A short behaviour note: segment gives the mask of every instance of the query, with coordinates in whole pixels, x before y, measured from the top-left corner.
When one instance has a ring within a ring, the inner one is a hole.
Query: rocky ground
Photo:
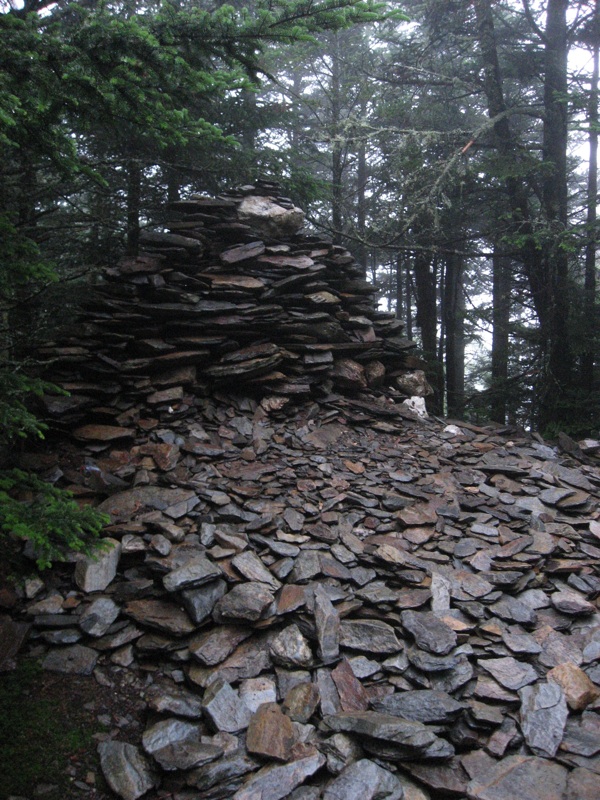
[[[16,652],[41,658],[46,675],[88,687],[80,702],[103,727],[96,735],[101,766],[79,754],[72,769],[71,797],[146,799],[316,800],[466,798],[473,800],[591,800],[600,798],[600,576],[600,473],[594,455],[566,453],[513,430],[413,418],[397,403],[331,394],[296,406],[218,395],[197,401],[193,415],[162,417],[138,426],[134,444],[88,438],[52,454],[23,454],[22,460],[70,485],[82,502],[95,502],[111,516],[109,549],[95,562],[83,560],[28,580],[2,626],[6,667]]]

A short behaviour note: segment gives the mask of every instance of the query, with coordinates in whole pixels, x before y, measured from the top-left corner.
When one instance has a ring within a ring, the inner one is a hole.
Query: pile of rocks
[[[144,689],[147,714],[144,730],[108,733],[99,748],[102,769],[113,791],[122,798],[309,800],[468,798],[472,800],[598,800],[600,780],[600,576],[600,471],[592,463],[580,465],[534,439],[498,429],[403,419],[396,408],[331,394],[283,416],[265,400],[207,397],[194,416],[138,431],[127,449],[109,442],[66,448],[55,456],[23,456],[24,466],[32,461],[112,516],[106,550],[97,561],[79,560],[70,581],[28,581],[22,619],[32,624],[27,646],[51,670],[93,674],[105,684],[131,673]]]
[[[158,412],[189,414],[194,396],[205,396],[221,386],[256,395],[274,394],[282,405],[291,398],[303,398],[334,389],[353,392],[390,386],[406,395],[428,392],[426,384],[410,378],[410,371],[422,364],[410,352],[415,345],[402,336],[403,324],[391,314],[376,311],[373,300],[376,289],[366,281],[350,252],[318,236],[299,233],[305,220],[302,212],[278,194],[278,186],[263,181],[217,198],[198,196],[170,204],[161,231],[141,233],[142,254],[103,271],[98,285],[91,289],[84,313],[69,336],[43,347],[38,355],[48,362],[46,376],[70,392],[69,397],[46,397],[46,412],[69,427],[85,418],[111,421],[136,405]]]
[[[105,685],[121,685],[125,675],[144,691],[144,729],[113,729],[99,746],[102,770],[112,790],[125,800],[168,797],[179,800],[402,800],[454,797],[475,800],[599,800],[600,766],[600,474],[595,457],[575,448],[567,456],[530,437],[506,430],[417,419],[396,400],[428,390],[408,369],[418,367],[398,321],[373,309],[371,293],[348,252],[318,238],[298,235],[300,213],[265,184],[217,199],[200,197],[174,204],[169,231],[144,235],[144,245],[154,251],[107,270],[74,339],[47,347],[51,378],[71,391],[71,397],[46,397],[47,410],[75,435],[52,454],[22,453],[20,463],[110,515],[105,549],[97,560],[80,559],[70,571],[26,582],[22,606],[0,628],[0,639],[12,636],[9,658],[20,642],[50,670],[93,675]]]

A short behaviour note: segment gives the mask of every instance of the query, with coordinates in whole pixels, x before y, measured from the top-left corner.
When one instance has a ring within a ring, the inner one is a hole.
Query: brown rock
[[[345,712],[358,711],[364,711],[368,708],[369,702],[367,693],[360,682],[355,676],[347,659],[343,659],[332,672],[331,676],[337,688],[340,700],[341,708]]]
[[[249,752],[258,755],[283,761],[287,761],[290,757],[295,738],[291,719],[284,714],[277,703],[265,703],[255,712],[250,721],[247,733],[246,745]]]
[[[568,706],[574,711],[582,711],[591,703],[600,697],[600,690],[579,667],[570,662],[566,662],[551,669],[547,674],[547,680],[559,684],[562,688],[565,694]]]

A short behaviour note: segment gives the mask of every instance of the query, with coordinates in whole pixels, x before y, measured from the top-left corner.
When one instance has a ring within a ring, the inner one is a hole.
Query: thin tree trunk
[[[396,257],[396,268],[395,277],[396,293],[395,316],[399,319],[404,319],[405,315],[405,279],[402,256],[399,252]]]
[[[339,245],[342,239],[343,223],[343,149],[340,137],[341,107],[340,43],[338,33],[334,31],[332,35],[331,60],[332,58],[331,91],[332,135],[332,203],[331,211],[332,215],[333,241]]]
[[[429,254],[423,251],[419,251],[415,254],[414,263],[414,272],[416,295],[416,325],[420,328],[423,353],[424,358],[428,362],[430,382],[436,393],[428,405],[434,413],[443,413],[443,393],[444,385],[441,364],[437,358],[437,321],[436,262]]]
[[[586,221],[588,233],[585,252],[584,307],[586,335],[586,342],[592,345],[596,337],[596,254],[598,239],[597,225],[598,159],[599,88],[600,62],[600,0],[596,0],[595,5],[593,60],[593,71],[591,81],[588,111],[589,135],[589,162],[587,192],[587,210]],[[590,347],[581,357],[581,381],[583,389],[588,393],[593,392],[595,355],[594,348]]]
[[[367,268],[367,249],[365,241],[366,237],[366,196],[367,170],[366,149],[365,142],[362,138],[358,143],[357,162],[357,227],[360,240],[357,255],[357,261],[363,268],[365,275]]]
[[[140,164],[138,160],[132,158],[127,161],[127,211],[126,209],[127,223],[126,252],[130,256],[137,256],[139,247],[139,236],[140,232],[139,228],[141,195],[141,181],[142,173]]]
[[[502,424],[506,423],[507,403],[507,391],[510,317],[512,273],[510,259],[495,247],[493,258],[492,319],[493,324],[492,337],[491,368],[491,408],[490,413],[491,419]]]
[[[405,287],[405,315],[406,335],[408,339],[412,340],[413,336],[413,325],[412,302],[413,293],[412,275],[409,260],[407,257],[405,267],[405,279],[404,283]]]
[[[463,263],[459,256],[451,254],[446,258],[445,269],[445,282],[443,315],[445,322],[445,350],[447,412],[449,416],[461,418],[464,411],[464,392],[465,382],[464,359],[465,352],[464,333],[464,295],[462,283]]]

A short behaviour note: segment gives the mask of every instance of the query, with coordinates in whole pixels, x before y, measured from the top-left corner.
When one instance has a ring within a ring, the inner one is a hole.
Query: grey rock
[[[437,738],[435,733],[419,722],[406,720],[393,716],[372,711],[340,713],[334,715],[326,716],[323,721],[323,729],[338,732],[354,733],[360,737],[368,737],[398,744],[415,755],[420,754],[435,742]]]
[[[264,677],[252,678],[242,681],[239,688],[240,696],[251,712],[255,712],[264,703],[274,703],[277,699],[277,693],[275,681],[271,677]]]
[[[318,641],[319,643],[318,654],[322,661],[327,663],[336,659],[339,654],[340,628],[340,620],[338,614],[322,586],[316,586],[314,594],[314,610]]]
[[[542,758],[514,755],[503,759],[492,767],[484,777],[474,779],[468,784],[467,795],[470,800],[511,800],[522,797],[528,800],[564,800],[568,772],[564,767]]]
[[[415,720],[425,723],[451,724],[461,713],[466,705],[457,701],[445,692],[432,690],[416,690],[404,692],[395,693],[372,703],[372,708],[376,711],[401,717],[410,720]]]
[[[237,788],[244,775],[259,768],[260,762],[238,749],[233,752],[190,772],[186,776],[186,784],[202,789],[203,793],[216,786],[223,786],[226,793],[217,795],[219,797],[231,797],[226,788],[232,784]]]
[[[558,592],[554,592],[550,597],[551,602],[554,607],[562,613],[574,616],[594,614],[597,610],[596,606],[592,603],[588,601],[578,593],[571,590],[565,589]]]
[[[253,714],[240,697],[238,692],[232,688],[230,684],[220,678],[210,684],[204,695],[203,702],[203,711],[217,731],[224,731],[230,733],[236,733],[247,728]]]
[[[562,740],[568,713],[566,700],[563,690],[558,684],[550,683],[538,683],[534,686],[526,686],[519,690],[521,701],[521,728],[527,744],[534,754],[548,758],[554,758]]]
[[[283,765],[266,766],[248,780],[246,784],[234,795],[232,800],[280,800],[288,795],[325,764],[325,756],[310,747],[308,755]]]
[[[275,662],[284,666],[295,667],[310,667],[313,663],[313,656],[309,645],[306,639],[302,634],[296,624],[292,624],[281,631],[271,643],[270,654]]]
[[[251,635],[251,630],[239,626],[223,625],[216,628],[211,628],[206,631],[195,636],[189,642],[190,653],[201,663],[207,666],[211,666],[221,663],[235,650],[237,646]]]
[[[520,689],[528,684],[533,683],[538,679],[538,675],[532,666],[526,663],[521,662],[511,657],[496,659],[482,659],[479,663],[481,667],[487,671],[503,686],[514,691]]]
[[[281,586],[281,582],[266,568],[258,556],[252,550],[247,550],[235,556],[232,560],[233,565],[247,580],[266,584],[275,591]]]
[[[534,625],[537,620],[537,614],[531,607],[522,602],[518,599],[511,596],[504,596],[502,599],[490,606],[490,611],[502,619],[524,625]]]
[[[63,645],[74,644],[82,638],[82,633],[78,630],[74,628],[64,628],[66,629],[50,630],[44,630],[40,632],[40,638],[45,642],[52,645]]]
[[[310,580],[321,572],[321,564],[318,551],[310,550],[303,550],[295,560],[293,568],[289,574],[288,578],[288,582],[293,583],[303,583]]]
[[[411,633],[418,647],[437,655],[447,655],[456,645],[457,637],[456,632],[430,612],[425,612],[406,610],[401,615],[403,627]]]
[[[93,671],[98,658],[98,653],[93,649],[77,644],[63,648],[54,650],[47,655],[42,663],[43,669],[50,671],[69,674],[90,675]]]
[[[214,761],[223,755],[223,749],[215,745],[202,743],[195,741],[183,740],[163,747],[155,751],[152,755],[156,762],[166,771],[189,770]]]
[[[211,561],[206,557],[201,555],[197,555],[189,559],[186,563],[170,572],[163,579],[163,585],[168,592],[174,592],[195,587],[212,581],[221,576],[222,572],[219,566]]]
[[[97,551],[94,555],[82,557],[76,563],[74,578],[77,585],[81,590],[87,593],[105,590],[115,577],[121,553],[121,545],[117,540],[110,538],[101,539],[104,550]]]
[[[156,781],[148,761],[135,745],[118,741],[110,740],[98,744],[98,750],[102,772],[111,789],[124,800],[136,800],[155,786]]]
[[[326,787],[323,794],[323,800],[401,800],[404,796],[402,785],[395,775],[367,759],[361,759],[349,765],[334,779]]]
[[[427,673],[433,673],[446,672],[457,667],[460,661],[459,656],[451,653],[447,655],[441,656],[435,655],[423,650],[412,647],[408,649],[407,654],[409,662],[420,670]]]
[[[193,622],[198,625],[205,621],[212,613],[215,605],[218,600],[226,594],[227,590],[227,583],[223,580],[219,579],[208,583],[197,588],[182,591],[181,598],[184,606],[188,614]]]
[[[340,627],[340,642],[342,646],[363,651],[367,653],[374,653],[391,654],[402,650],[402,644],[398,639],[394,629],[386,623],[378,620],[360,619],[361,620],[342,621]]]
[[[146,692],[145,699],[151,709],[159,713],[170,713],[179,716],[192,719],[200,719],[202,715],[202,702],[201,697],[181,686],[176,685],[170,681],[162,680],[152,684]]]
[[[101,637],[106,633],[112,624],[117,618],[120,612],[119,606],[109,597],[102,597],[94,600],[85,609],[79,618],[79,625],[84,632],[94,637]]]
[[[213,612],[213,617],[216,623],[243,621],[256,622],[261,616],[263,612],[273,601],[273,592],[267,584],[251,582],[235,586],[216,603]]]
[[[145,730],[142,737],[142,744],[144,749],[148,754],[152,755],[159,750],[169,745],[174,745],[188,741],[199,741],[200,730],[198,725],[174,718],[169,718],[156,723]]]
[[[344,733],[337,733],[323,741],[319,748],[326,754],[327,760],[327,768],[330,773],[337,775],[349,764],[356,761],[364,756],[364,752],[358,743],[350,736]]]

